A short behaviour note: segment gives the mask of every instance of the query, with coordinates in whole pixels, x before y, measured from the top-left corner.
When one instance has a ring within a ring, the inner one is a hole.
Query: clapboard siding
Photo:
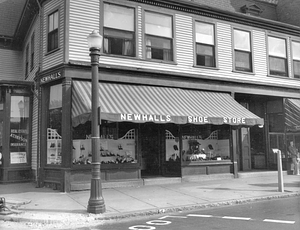
[[[85,61],[90,61],[89,52],[87,42],[87,36],[94,30],[99,30],[100,26],[99,24],[100,20],[100,0],[88,0],[90,1],[82,0],[70,0],[69,31],[69,56],[70,60]]]
[[[176,28],[175,30],[176,34],[175,39],[176,37],[176,52],[177,58],[176,58],[179,68],[184,68],[193,66],[193,35],[192,17],[184,15],[176,14],[175,17],[175,22]]]
[[[16,51],[5,49],[0,49],[0,79],[3,80],[23,80],[24,77],[22,65],[23,61],[22,56],[22,52],[20,51]]]
[[[43,55],[42,70],[45,70],[60,64],[64,62],[64,30],[64,17],[65,17],[64,13],[65,1],[61,0],[52,0],[45,4],[44,8],[43,25]],[[54,52],[47,53],[47,29],[48,15],[54,11],[54,10],[58,9],[59,13],[59,43],[58,45],[59,49]]]
[[[32,151],[31,158],[32,156],[31,163],[32,169],[36,172],[37,172],[37,168],[38,161],[37,163],[38,145],[38,138],[39,140],[38,131],[38,99],[36,95],[38,94],[38,91],[35,91],[35,93],[33,99],[32,119]]]
[[[284,78],[268,76],[266,37],[266,31],[245,26],[242,27],[252,32],[253,38],[254,73],[241,73],[233,71],[232,27],[230,22],[215,19],[217,34],[217,57],[218,63],[217,68],[208,68],[194,67],[194,58],[193,23],[194,15],[181,13],[176,11],[170,11],[174,16],[175,33],[174,46],[176,57],[174,57],[175,63],[168,63],[152,60],[145,60],[143,36],[143,30],[144,22],[143,17],[144,5],[138,3],[136,16],[137,20],[137,58],[126,58],[103,54],[100,59],[100,63],[108,66],[113,65],[120,67],[130,67],[150,70],[165,71],[186,74],[192,74],[196,77],[209,76],[226,81],[236,80],[251,83],[255,82],[269,85],[272,82],[277,85],[284,85],[290,87],[300,86],[300,82],[296,80]],[[94,29],[99,27],[100,14],[99,1],[93,0],[88,2],[83,0],[70,0],[69,51],[70,61],[82,61],[89,62],[90,60],[86,40],[87,35]],[[161,11],[158,7],[157,12]],[[89,14],[88,18],[84,16]],[[196,19],[200,19],[198,15]],[[209,18],[202,18],[206,20]]]

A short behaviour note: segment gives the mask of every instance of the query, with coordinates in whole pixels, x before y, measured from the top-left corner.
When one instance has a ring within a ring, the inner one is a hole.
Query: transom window
[[[268,44],[269,64],[269,70],[271,75],[284,76],[288,76],[287,69],[287,64],[286,45],[286,41],[285,39],[268,36]]]
[[[168,61],[173,61],[173,35],[172,16],[165,15],[151,12],[145,12],[145,33],[146,55],[146,59],[154,59]]]
[[[206,23],[200,22],[196,22],[195,24],[195,28],[196,36],[195,34],[196,46],[196,65],[201,66],[214,67],[216,66],[215,55],[215,45],[214,30],[214,26],[215,25]]]
[[[297,42],[293,41],[292,44],[292,50],[293,66],[294,74],[294,78],[300,78],[300,42]]]
[[[55,12],[49,15],[48,18],[48,46],[47,51],[49,52],[58,48],[58,11],[55,11]]]
[[[251,40],[250,36],[251,36],[250,32],[235,29],[234,32],[234,66],[235,70],[240,71],[252,72],[252,59],[251,44]]]
[[[134,18],[135,10],[132,8],[110,4],[104,4],[104,49],[104,53],[119,55],[128,56],[135,56],[135,27],[134,23],[135,19]]]

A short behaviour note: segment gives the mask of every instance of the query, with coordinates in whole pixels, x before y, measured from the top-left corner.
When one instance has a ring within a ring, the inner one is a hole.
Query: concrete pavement
[[[105,202],[106,210],[105,214],[90,214],[86,212],[90,193],[89,191],[82,191],[67,193],[63,193],[47,188],[35,188],[35,184],[31,183],[14,184],[0,185],[0,197],[4,197],[8,208],[13,212],[7,215],[0,215],[0,220],[22,222],[37,222],[47,224],[62,223],[66,225],[72,224],[81,223],[120,218],[126,218],[136,216],[154,215],[160,213],[166,213],[225,205],[236,204],[283,197],[296,196],[300,196],[300,176],[283,174],[284,192],[278,192],[278,181],[277,172],[266,173],[240,173],[238,179],[212,180],[151,185],[143,186],[107,188],[103,189],[103,197]]]

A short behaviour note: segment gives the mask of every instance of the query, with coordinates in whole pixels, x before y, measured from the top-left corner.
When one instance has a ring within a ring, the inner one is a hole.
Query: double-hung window
[[[293,66],[294,78],[300,78],[300,42],[298,42],[292,41],[292,50]]]
[[[134,8],[131,8],[117,5],[109,4],[104,4],[104,41],[103,52],[109,54],[128,56],[135,56],[135,12]]]
[[[215,48],[214,24],[212,24],[200,22],[195,22],[195,27],[196,55],[196,65],[199,66],[216,67]]]
[[[270,75],[284,76],[288,76],[287,60],[286,47],[286,40],[282,38],[280,38],[269,36],[268,39],[268,45],[269,65],[269,71]]]
[[[58,18],[59,14],[58,11],[56,11],[54,12],[48,16],[48,38],[47,51],[49,52],[58,48]]]
[[[149,59],[153,59],[167,61],[173,61],[173,29],[172,16],[150,12],[146,11],[145,14],[145,36],[146,58]]]
[[[240,30],[234,29],[234,69],[237,71],[253,72],[252,64],[252,60],[251,39],[251,33],[247,31]]]

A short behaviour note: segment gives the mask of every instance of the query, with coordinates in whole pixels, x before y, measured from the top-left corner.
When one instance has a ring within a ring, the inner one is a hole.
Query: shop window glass
[[[25,96],[11,96],[11,100],[10,123],[10,164],[17,164],[28,163],[28,146],[29,124],[29,112],[30,98]]]
[[[137,158],[135,148],[136,137],[135,124],[129,123],[116,123],[112,122],[102,121],[100,128],[100,158],[101,164],[116,164],[137,163]],[[91,122],[89,121],[73,128],[73,165],[83,165],[90,164],[92,160],[91,137]]]
[[[49,118],[47,132],[47,164],[54,164],[58,165],[61,164],[61,147],[62,135],[61,137],[62,129],[62,85],[61,84],[50,87],[49,111]]]
[[[58,24],[59,20],[58,15],[59,17],[58,11],[55,11],[55,12],[49,15],[48,18],[48,40],[47,51],[49,52],[58,48]]]
[[[286,43],[285,39],[278,38],[272,37],[268,37],[268,45],[269,65],[269,71],[271,75],[284,76],[288,76],[287,69],[286,47]]]
[[[172,18],[171,16],[150,12],[145,12],[145,34],[146,56],[147,59],[152,59],[168,61],[173,61],[173,37]]]
[[[196,38],[196,65],[201,66],[215,67],[216,66],[215,61],[215,45],[214,30],[214,26],[215,25],[201,22],[196,22],[195,25],[196,35],[195,40]]]
[[[135,36],[134,15],[135,12],[133,8],[124,7],[111,4],[104,4],[104,53],[119,55],[128,56],[135,56]]]
[[[198,162],[205,161],[211,161],[230,160],[230,150],[229,146],[230,132],[230,126],[217,126],[203,125],[201,126],[191,125],[183,128],[182,145],[182,160],[188,162],[193,161]]]
[[[252,72],[252,59],[251,46],[250,33],[246,31],[236,30],[235,28],[234,33],[234,50],[235,62],[234,60],[235,66],[235,70],[248,72]]]
[[[293,66],[294,74],[294,78],[300,78],[300,42],[292,42],[292,50]]]

